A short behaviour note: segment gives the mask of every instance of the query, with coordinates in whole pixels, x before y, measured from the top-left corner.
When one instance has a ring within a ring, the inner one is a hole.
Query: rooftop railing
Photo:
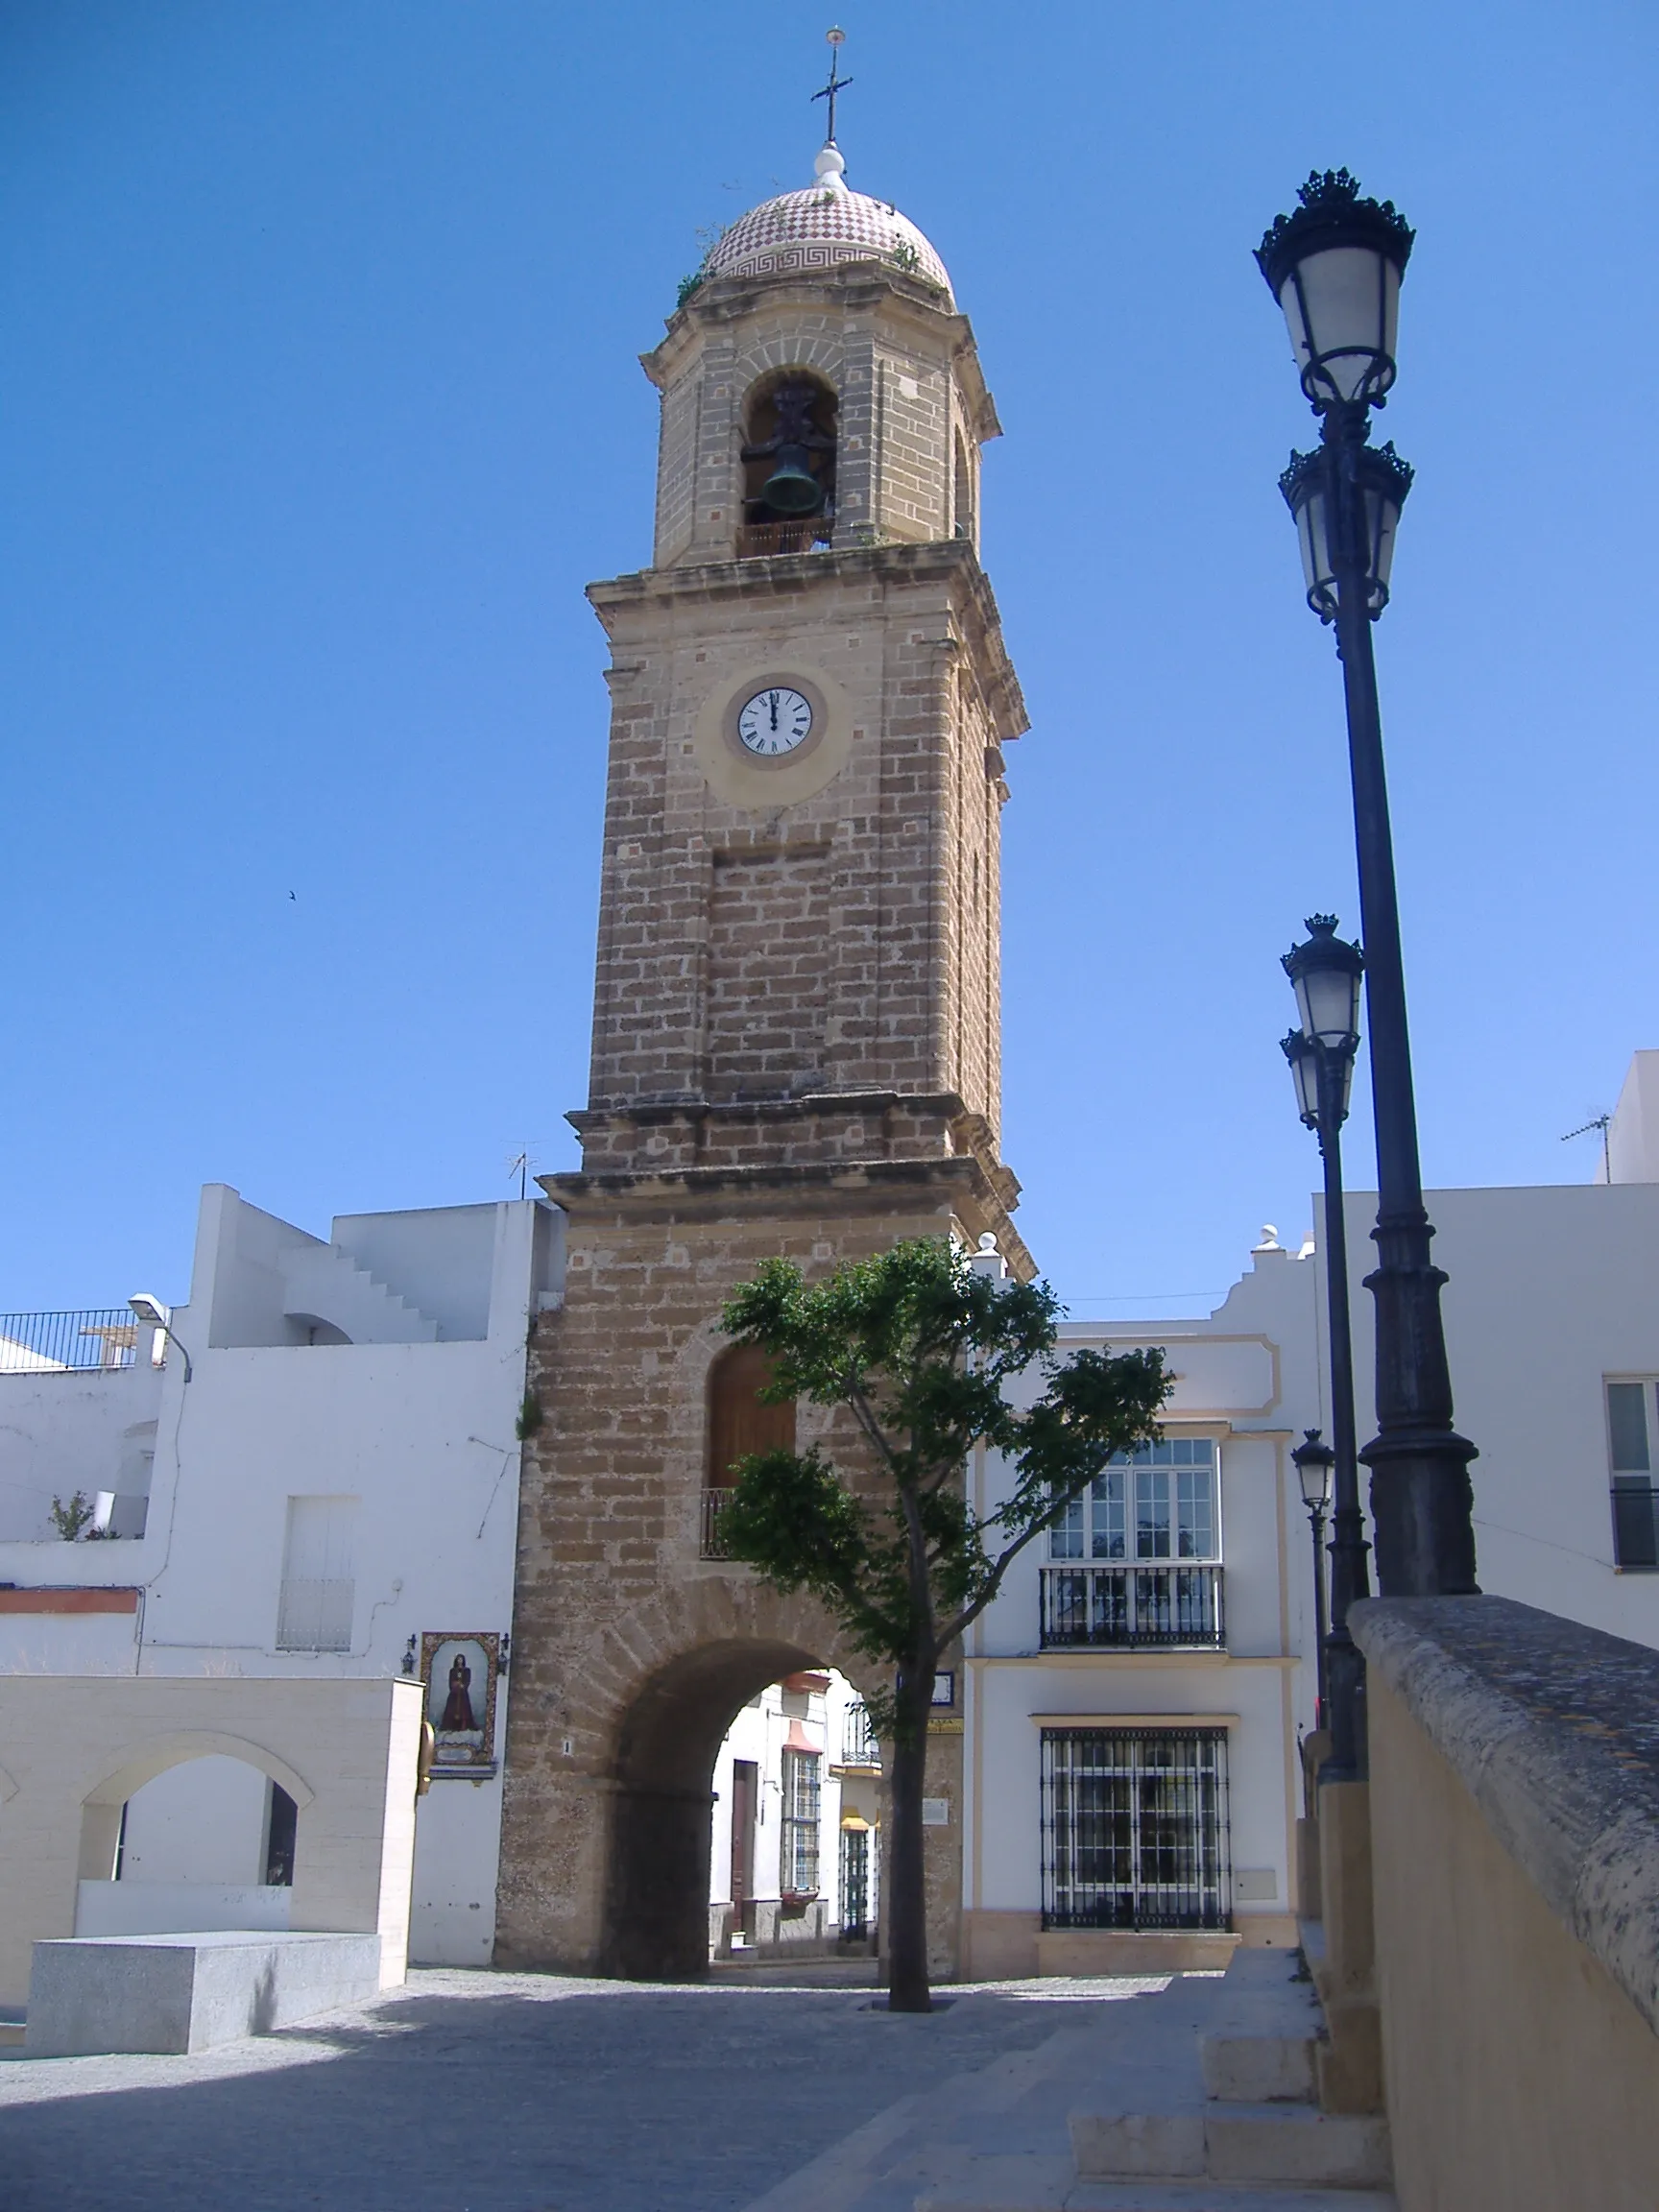
[[[37,1374],[127,1368],[135,1364],[142,1327],[128,1306],[120,1308],[0,1314],[0,1374]]]

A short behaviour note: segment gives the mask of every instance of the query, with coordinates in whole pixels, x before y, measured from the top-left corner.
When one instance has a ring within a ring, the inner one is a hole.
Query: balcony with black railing
[[[1622,1570],[1659,1570],[1659,1484],[1623,1477],[1616,1479],[1612,1489],[1615,1562]]]
[[[723,1517],[733,1492],[731,1488],[709,1487],[703,1491],[701,1502],[700,1556],[706,1559],[722,1560],[731,1556],[720,1528]]]
[[[1043,1648],[1225,1648],[1222,1569],[1218,1563],[1196,1564],[1168,1561],[1131,1565],[1051,1565],[1041,1569],[1041,1641]]]

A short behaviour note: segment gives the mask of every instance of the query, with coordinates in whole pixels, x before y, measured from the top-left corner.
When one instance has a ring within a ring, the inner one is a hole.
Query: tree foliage
[[[865,1657],[910,1671],[936,1659],[993,1600],[1012,1561],[1112,1459],[1152,1434],[1169,1384],[1159,1352],[1108,1355],[1087,1348],[1057,1358],[1058,1301],[1048,1286],[996,1280],[943,1238],[908,1241],[809,1286],[794,1263],[773,1259],[726,1304],[722,1322],[729,1334],[770,1353],[776,1377],[762,1397],[850,1408],[883,1479],[878,1496],[854,1494],[822,1449],[774,1450],[743,1460],[720,1527],[728,1551],[781,1587],[807,1590],[826,1604]],[[972,1506],[963,1474],[976,1446],[1000,1455],[1007,1487],[982,1517]],[[1011,1386],[1035,1366],[1043,1384],[1033,1403],[1022,1408]]]

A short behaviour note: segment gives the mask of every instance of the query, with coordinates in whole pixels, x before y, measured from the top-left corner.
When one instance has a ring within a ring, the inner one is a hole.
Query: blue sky
[[[511,1153],[574,1166],[564,1111],[584,1102],[605,727],[602,640],[581,587],[648,559],[655,399],[638,369],[708,229],[810,175],[825,7],[458,0],[7,0],[0,12],[0,891],[6,903],[0,1307],[113,1304],[140,1283],[184,1295],[197,1186],[212,1178],[317,1231],[333,1213],[505,1195]],[[1654,701],[1646,601],[1655,502],[1655,14],[1637,4],[1403,0],[1382,12],[1229,1],[1002,7],[968,0],[848,1],[842,131],[852,183],[896,201],[939,246],[975,331],[1007,434],[987,455],[985,553],[1034,723],[1011,757],[1005,854],[1005,1154],[1024,1183],[1026,1238],[1078,1312],[1173,1311],[1225,1288],[1264,1218],[1299,1235],[1316,1165],[1275,1045],[1292,1011],[1277,958],[1313,909],[1356,915],[1337,665],[1302,595],[1276,474],[1311,430],[1251,247],[1310,166],[1345,162],[1418,225],[1387,433],[1418,467],[1380,646],[1427,1179],[1445,1184],[1586,1180],[1596,1152],[1560,1135],[1612,1102],[1630,1049],[1659,1043]],[[1351,1181],[1367,1177],[1364,1108],[1351,1126]]]

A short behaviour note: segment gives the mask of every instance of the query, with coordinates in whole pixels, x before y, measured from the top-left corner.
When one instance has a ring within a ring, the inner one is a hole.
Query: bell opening
[[[832,517],[834,510],[837,406],[835,394],[826,382],[805,371],[785,370],[756,387],[745,405],[743,421],[744,521],[750,527]]]

